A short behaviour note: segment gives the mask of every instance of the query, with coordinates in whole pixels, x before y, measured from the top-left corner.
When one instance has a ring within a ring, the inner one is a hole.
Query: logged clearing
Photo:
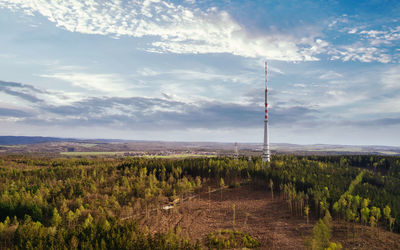
[[[152,233],[165,232],[171,229],[177,231],[181,230],[182,236],[187,236],[194,241],[198,240],[206,247],[206,238],[209,233],[224,229],[235,229],[249,234],[260,242],[262,249],[305,249],[305,239],[311,235],[313,227],[316,222],[316,218],[310,218],[308,225],[305,218],[298,216],[292,216],[285,201],[278,196],[272,199],[270,192],[251,185],[245,185],[237,188],[224,189],[222,193],[222,200],[220,191],[209,194],[203,191],[200,196],[190,199],[170,210],[153,210],[150,215],[137,218],[142,225],[147,226]],[[349,223],[334,221],[332,241],[339,242],[343,245],[344,249],[400,249],[400,235],[383,230],[359,225],[354,225]]]

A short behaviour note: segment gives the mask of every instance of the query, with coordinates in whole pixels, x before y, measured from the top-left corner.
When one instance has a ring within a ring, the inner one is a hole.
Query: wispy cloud
[[[319,79],[326,80],[332,80],[340,78],[343,78],[343,75],[334,71],[328,71],[324,73],[319,77]]]
[[[309,61],[318,60],[317,56],[327,44],[320,39],[315,39],[308,37],[298,37],[276,33],[264,34],[252,34],[225,11],[219,10],[215,7],[204,10],[197,8],[191,8],[165,1],[159,0],[129,1],[100,1],[92,0],[83,2],[74,0],[52,1],[34,0],[30,1],[20,0],[0,0],[0,7],[15,10],[22,10],[33,15],[37,13],[45,17],[56,25],[69,31],[87,34],[95,34],[115,36],[150,37],[155,39],[146,50],[155,52],[190,53],[227,53],[247,57],[259,57],[287,61]]]
[[[25,111],[17,109],[13,109],[1,108],[0,106],[0,117],[5,117],[3,116],[10,117],[17,117],[15,118],[22,117],[30,117],[33,115]]]
[[[23,106],[23,104],[28,104],[24,105],[29,107],[46,104],[45,103],[54,105],[65,104],[69,104],[80,100],[85,97],[81,93],[55,91],[45,90],[35,87],[31,85],[13,82],[0,81],[0,91],[7,95],[12,97],[17,98],[18,101],[15,105]],[[21,100],[25,102],[25,103],[22,103]]]
[[[64,73],[59,73],[43,74],[39,77],[50,78],[65,81],[75,86],[90,90],[95,90],[107,93],[114,92],[118,92],[120,93],[127,89],[123,81],[118,75],[112,74],[94,74],[74,72],[67,72],[69,73],[62,72]]]
[[[397,66],[393,66],[382,74],[382,76],[381,81],[384,87],[390,89],[400,89],[400,66],[396,65]]]
[[[333,49],[328,53],[332,55],[331,60],[335,60],[339,59],[343,61],[350,61],[371,62],[375,62],[375,61],[383,63],[388,63],[392,61],[392,56],[388,53],[386,49],[383,49],[375,47],[364,47],[360,42],[355,44],[342,46]]]
[[[342,106],[356,103],[363,100],[366,100],[369,96],[365,93],[361,91],[358,93],[345,91],[343,90],[330,90],[322,97],[324,97],[318,105],[318,106],[323,107],[331,107]]]
[[[331,47],[328,53],[331,57],[332,60],[371,62],[379,62],[383,63],[398,62],[398,55],[393,51],[399,45],[400,37],[400,28],[398,20],[392,20],[384,19],[371,22],[359,21],[360,16],[348,16],[346,15],[334,20],[329,26],[332,32],[336,32],[336,40],[345,40],[346,42],[336,46]]]
[[[144,129],[174,129],[205,128],[209,129],[216,128],[258,128],[263,121],[263,106],[251,103],[245,104],[207,100],[202,100],[194,102],[173,100],[169,95],[165,98],[123,97],[91,97],[67,104],[48,102],[47,98],[42,99],[36,97],[29,99],[35,106],[35,111],[27,112],[22,109],[0,107],[0,116],[16,119],[26,124],[68,126],[108,126],[121,128]],[[299,106],[289,107],[275,107],[271,108],[270,112],[275,118],[272,124],[278,124],[282,126],[291,126],[298,122],[313,120],[313,114],[319,111]],[[14,93],[9,93],[24,99],[26,97],[17,93],[18,91],[23,93],[25,88],[34,88],[29,85],[16,84],[22,87]],[[1,91],[8,93],[3,88]]]
[[[284,71],[283,71],[280,69],[276,67],[268,67],[268,70],[275,73],[283,75],[285,75]]]
[[[372,104],[374,105],[367,105],[363,107],[355,108],[353,109],[356,111],[361,114],[382,114],[380,115],[389,114],[395,114],[400,115],[400,95],[393,96],[395,97],[381,98],[379,102]]]
[[[38,94],[42,94],[46,92],[42,90],[34,87],[30,85],[21,84],[21,83],[10,82],[0,81],[0,91],[12,96],[15,96],[20,98],[31,103],[38,103],[43,101],[41,99],[37,97]]]
[[[355,17],[344,15],[334,19],[319,32],[311,32],[307,34],[300,35],[295,32],[291,35],[271,29],[260,32],[252,32],[236,20],[226,11],[213,7],[206,9],[200,9],[194,1],[184,2],[180,4],[163,0],[149,0],[105,1],[97,0],[83,1],[71,0],[57,1],[35,0],[0,0],[0,8],[5,8],[15,11],[20,10],[31,15],[40,14],[59,27],[72,32],[87,34],[107,35],[116,38],[123,36],[139,38],[146,37],[149,43],[141,49],[151,52],[164,53],[191,54],[226,53],[246,57],[286,61],[317,61],[324,55],[328,55],[333,60],[388,63],[399,58],[391,56],[387,47],[395,47],[400,39],[400,26],[391,24],[380,29],[367,28],[366,24],[358,24],[354,21]],[[333,30],[337,30],[343,34],[356,37],[359,42],[352,42],[350,38],[346,43],[338,42],[334,40],[327,42],[327,34]]]
[[[358,33],[358,34],[363,36],[369,40],[370,44],[374,46],[385,45],[390,45],[394,43],[396,41],[400,40],[400,26],[396,26],[398,27],[393,27],[385,28],[381,30],[374,30],[376,29],[367,30],[367,29],[356,32],[354,33]]]

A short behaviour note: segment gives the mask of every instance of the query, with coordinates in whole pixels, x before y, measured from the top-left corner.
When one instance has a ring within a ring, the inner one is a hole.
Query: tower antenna
[[[267,61],[265,61],[265,110],[264,129],[264,140],[263,149],[262,160],[265,162],[270,162],[270,153],[269,146],[268,127],[268,103],[267,98],[268,94],[267,79]]]
[[[234,151],[234,159],[238,159],[239,157],[238,147],[238,143],[236,141],[234,145],[235,146]]]

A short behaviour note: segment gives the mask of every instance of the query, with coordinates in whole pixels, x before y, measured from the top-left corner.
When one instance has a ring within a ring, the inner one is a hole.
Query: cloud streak
[[[90,90],[95,90],[107,93],[112,92],[123,92],[126,88],[124,85],[124,81],[117,76],[112,74],[93,74],[74,72],[64,73],[58,72],[60,73],[43,74],[39,77],[50,78],[60,80],[67,82],[75,86]]]
[[[336,36],[338,40],[345,39],[347,43],[332,47],[331,46],[328,52],[332,60],[369,62],[378,62],[383,63],[398,62],[398,53],[392,50],[398,47],[400,39],[400,28],[398,20],[388,20],[384,18],[381,20],[373,22],[359,22],[358,20],[359,16],[349,16],[345,15],[336,19],[329,25],[329,29],[337,29],[337,33]],[[376,27],[371,27],[373,24]],[[375,25],[378,23],[382,25]]]
[[[0,81],[0,92],[3,92],[9,95],[18,97],[22,99],[31,103],[39,103],[43,101],[41,99],[37,97],[38,94],[42,94],[46,92],[29,85],[25,85],[20,83],[10,82]]]
[[[400,66],[394,66],[392,67],[382,74],[382,77],[381,81],[383,85],[385,88],[394,90],[395,89],[400,89]]]
[[[266,58],[273,60],[296,62],[301,61],[317,61],[326,54],[332,60],[388,63],[400,59],[392,56],[388,48],[395,47],[400,39],[400,26],[390,25],[382,30],[374,29],[366,29],[364,25],[355,25],[352,17],[344,15],[332,21],[326,26],[321,28],[321,32],[309,32],[302,35],[291,35],[271,29],[257,32],[251,32],[242,24],[237,21],[226,11],[213,7],[206,9],[199,9],[195,3],[184,2],[179,4],[163,0],[118,0],[112,1],[90,0],[86,1],[72,0],[57,1],[39,0],[0,0],[0,8],[5,8],[14,11],[21,11],[29,15],[42,15],[57,26],[71,32],[76,32],[84,34],[104,35],[116,38],[124,36],[138,38],[146,38],[147,45],[141,49],[151,52],[160,53],[193,54],[224,53],[253,58]],[[345,43],[333,41],[331,43],[323,39],[327,37],[328,33],[340,26],[344,26],[339,31],[343,35],[347,35],[349,42]],[[352,42],[350,37],[357,37],[358,42]]]
[[[81,1],[73,0],[55,1],[33,0],[29,1],[21,0],[0,0],[0,7],[14,10],[21,10],[32,15],[40,14],[58,26],[72,32],[87,34],[107,35],[117,37],[123,36],[138,37],[148,37],[152,39],[151,46],[144,50],[163,53],[168,52],[181,54],[214,53],[227,53],[240,56],[268,58],[272,60],[293,61],[313,61],[319,59],[315,56],[323,51],[328,44],[320,39],[290,36],[276,33],[264,34],[253,34],[235,20],[227,12],[212,8],[205,10],[197,8],[191,8],[165,1],[157,0],[131,1]]]
[[[334,48],[328,53],[332,55],[331,60],[337,60],[339,59],[343,61],[358,61],[367,63],[376,61],[383,63],[388,63],[392,61],[392,58],[390,54],[388,54],[386,50],[374,47],[365,47],[359,43],[355,43],[357,44],[341,46],[338,49]]]
[[[44,126],[105,126],[121,128],[154,130],[159,129],[191,129],[204,128],[211,129],[234,128],[258,128],[263,122],[263,107],[259,105],[212,101],[197,101],[196,103],[177,101],[170,98],[119,97],[91,97],[66,105],[62,104],[58,105],[51,104],[37,98],[27,99],[36,104],[35,111],[30,113],[14,109],[0,108],[0,116],[13,118],[17,118],[20,123]],[[272,116],[276,117],[271,125],[291,126],[296,123],[314,119],[314,114],[318,111],[302,107],[277,107],[270,110]],[[27,89],[33,89],[30,85],[17,84],[21,88],[17,91],[22,93]],[[25,99],[25,96],[15,93],[10,94]]]

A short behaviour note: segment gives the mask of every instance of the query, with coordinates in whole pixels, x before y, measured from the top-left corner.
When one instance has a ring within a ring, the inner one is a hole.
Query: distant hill
[[[68,151],[83,152],[89,151],[100,152],[129,152],[133,151],[156,152],[163,154],[168,154],[172,152],[179,153],[185,153],[208,152],[226,155],[232,154],[234,149],[234,143],[208,142],[188,142],[166,141],[125,140],[121,139],[85,139],[32,136],[0,136],[0,152],[4,153],[45,152],[51,152],[55,153]],[[273,154],[322,155],[362,154],[400,155],[400,147],[372,145],[336,145],[324,144],[304,145],[284,143],[271,143],[271,150]],[[259,155],[262,151],[262,143],[238,143],[239,154],[252,155]]]
[[[76,141],[76,139],[66,138],[49,137],[31,136],[0,136],[0,145],[13,145],[32,144],[48,142],[62,142],[60,141],[71,142]]]

